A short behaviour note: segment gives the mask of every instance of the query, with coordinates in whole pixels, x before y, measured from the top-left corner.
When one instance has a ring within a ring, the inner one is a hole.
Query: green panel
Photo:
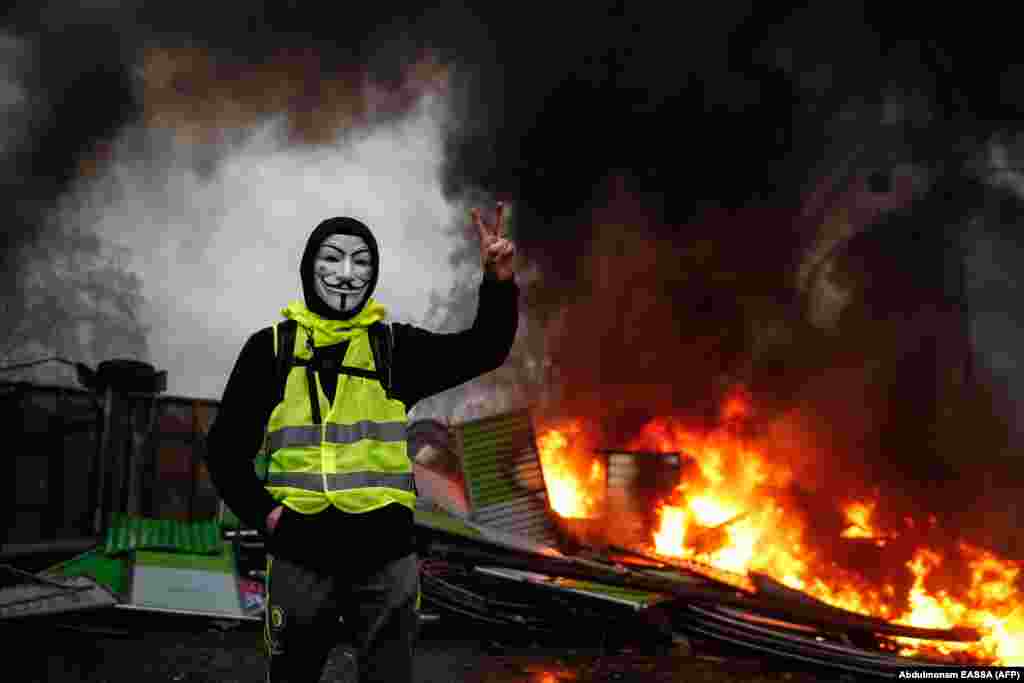
[[[519,419],[512,421],[481,421],[459,425],[462,464],[471,468],[478,465],[486,465],[495,461],[498,455],[502,455],[502,460],[512,457],[522,457],[524,451],[534,451],[534,443],[532,443],[532,428],[528,419]]]
[[[462,426],[463,434],[466,438],[473,440],[477,439],[500,440],[515,439],[518,435],[526,433],[530,431],[531,425],[529,421],[519,421],[512,423],[498,423],[490,425],[484,425],[480,424],[474,425],[467,424]]]
[[[529,412],[522,411],[515,413],[484,419],[460,425],[457,432],[463,471],[472,507],[471,519],[489,532],[499,530],[520,541],[527,540],[549,542],[556,534],[550,519],[545,498],[542,473]]]
[[[531,423],[529,411],[518,411],[484,418],[465,422],[460,427],[467,430],[478,430],[491,431],[505,425],[512,425],[529,426]]]
[[[169,519],[153,519],[127,515],[117,515],[111,523],[103,550],[109,555],[137,549],[164,550],[194,554],[218,554],[222,552],[223,544],[219,523],[215,520],[206,520],[194,522],[186,522]]]
[[[86,576],[90,577],[109,589],[116,595],[123,595],[128,585],[128,576],[130,569],[130,561],[124,557],[110,557],[104,554],[97,549],[93,549],[47,569],[44,573],[53,574],[65,577]]]
[[[537,461],[537,454],[531,451],[523,451],[512,453],[506,453],[491,451],[484,456],[471,463],[471,471],[474,476],[500,472],[504,474],[521,471],[525,473],[529,471],[540,472],[540,467]]]
[[[465,471],[475,472],[480,469],[493,468],[500,463],[521,460],[531,452],[524,447],[514,449],[485,446],[476,447],[468,445],[463,445],[463,467]]]
[[[518,419],[516,420],[509,420],[488,422],[464,423],[461,427],[468,436],[473,437],[480,435],[505,435],[525,431],[531,427],[531,423],[529,419]]]
[[[543,489],[537,476],[533,476],[522,481],[513,473],[499,471],[476,476],[469,485],[470,489],[475,492],[490,489],[497,485],[506,486],[514,486],[515,489],[523,493],[532,493]]]
[[[200,570],[223,573],[231,573],[235,569],[233,551],[230,544],[224,544],[220,553],[215,555],[201,555],[177,552],[164,552],[139,550],[135,552],[135,561],[137,565],[160,567],[164,568]]]
[[[477,510],[525,496],[533,492],[521,486],[516,482],[496,478],[491,480],[480,482],[470,488],[474,506]]]
[[[473,464],[482,460],[485,462],[491,459],[495,453],[500,453],[506,456],[518,455],[525,451],[533,450],[528,435],[521,434],[513,438],[464,438],[462,442],[462,457],[464,462]]]
[[[629,602],[639,607],[645,607],[665,600],[665,596],[661,594],[598,583],[580,580],[561,578],[555,578],[552,583],[564,588],[589,592],[607,596]]]

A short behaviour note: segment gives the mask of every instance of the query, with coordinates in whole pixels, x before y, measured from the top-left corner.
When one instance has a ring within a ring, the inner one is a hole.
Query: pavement
[[[264,680],[262,633],[259,623],[150,614],[112,617],[105,610],[92,613],[8,621],[0,625],[6,651],[17,654],[18,669],[8,668],[2,680],[14,683],[256,683]],[[806,683],[821,681],[854,681],[835,672],[801,670],[794,663],[718,651],[710,644],[682,640],[658,653],[626,650],[611,652],[588,641],[585,623],[576,634],[540,644],[459,619],[445,619],[424,624],[417,652],[416,683],[642,683],[726,681],[738,683]],[[355,683],[353,659],[342,645],[331,655],[321,681],[334,683]]]

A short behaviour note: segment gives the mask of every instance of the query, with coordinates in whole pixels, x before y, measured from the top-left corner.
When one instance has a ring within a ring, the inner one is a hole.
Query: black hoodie
[[[207,463],[213,484],[229,508],[249,527],[264,530],[267,515],[277,505],[255,473],[253,461],[262,444],[265,427],[276,402],[279,388],[274,385],[273,329],[268,326],[251,335],[243,347],[228,380],[216,418],[207,439]],[[393,323],[394,345],[392,361],[393,395],[409,409],[420,400],[459,385],[500,366],[505,361],[515,336],[518,320],[518,288],[513,280],[503,282],[484,277],[479,289],[478,311],[472,326],[461,332],[441,335],[409,324]],[[406,507],[396,504],[356,516],[331,507],[317,515],[305,516],[285,508],[274,532],[267,539],[268,550],[296,561],[354,569],[371,568],[385,561],[404,556],[413,550],[413,515]],[[366,226],[351,218],[334,218],[320,223],[310,236],[299,266],[307,308],[321,316],[337,319],[344,315],[322,304],[312,287],[312,261],[321,242],[331,234],[358,234],[370,245],[376,271],[366,299],[375,286],[380,260],[375,238]],[[316,354],[342,357],[345,349],[340,345],[316,348]],[[336,377],[319,377],[329,398],[333,399]]]

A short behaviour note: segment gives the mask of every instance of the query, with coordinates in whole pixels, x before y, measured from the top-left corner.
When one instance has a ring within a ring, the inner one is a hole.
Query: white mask
[[[374,274],[373,260],[369,247],[363,238],[353,235],[335,234],[328,237],[321,243],[313,263],[314,287],[317,294],[330,308],[342,312],[350,312],[359,308],[363,303]]]

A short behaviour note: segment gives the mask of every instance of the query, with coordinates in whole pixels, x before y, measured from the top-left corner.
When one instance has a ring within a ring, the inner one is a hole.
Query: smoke
[[[827,334],[810,323],[793,279],[810,235],[797,218],[807,187],[840,170],[849,151],[868,146],[872,164],[884,169],[902,161],[937,170],[1024,111],[1019,88],[1001,65],[1015,61],[990,51],[980,64],[963,41],[906,43],[893,21],[854,5],[792,12],[721,3],[679,22],[674,7],[609,1],[577,7],[495,5],[484,10],[446,2],[431,11],[376,3],[358,8],[295,2],[250,3],[243,11],[211,9],[196,23],[175,2],[36,11],[24,4],[14,36],[3,44],[3,121],[14,132],[2,138],[9,182],[61,220],[131,250],[123,265],[140,276],[151,360],[169,373],[172,392],[216,397],[245,335],[269,322],[299,290],[295,266],[307,231],[322,217],[351,211],[378,231],[384,251],[380,296],[400,319],[428,318],[434,328],[455,329],[468,324],[476,305],[474,241],[461,216],[466,204],[501,196],[515,206],[510,230],[521,252],[524,320],[511,361],[498,372],[436,402],[437,415],[467,415],[533,402],[600,420],[615,446],[659,411],[711,420],[728,385],[745,380],[774,417],[802,410],[802,420],[778,428],[803,444],[808,479],[837,480],[848,465],[869,479],[886,477],[886,457],[902,463],[904,450],[881,446],[887,405],[912,405],[927,353],[904,365],[900,355],[928,334],[898,335],[924,319],[903,319],[878,287],[858,310],[863,334]],[[1014,378],[1017,252],[1004,231],[968,248],[969,305],[974,345],[995,377]],[[941,239],[918,225],[942,220],[942,210],[902,216],[903,222],[867,233],[846,256],[843,277],[914,285],[901,304],[936,286],[935,270],[948,254]],[[21,204],[10,214],[29,217],[21,233],[4,238],[11,261],[49,225]],[[1001,390],[1018,406],[1024,393],[1013,379]]]
[[[1018,400],[1024,393],[1024,367],[1018,360],[1018,351],[1024,343],[1021,333],[1024,311],[1019,304],[1022,283],[1020,274],[1024,269],[1024,253],[1016,232],[1017,217],[1021,209],[1019,203],[1024,197],[1017,186],[1014,190],[1017,200],[1002,199],[1003,210],[991,212],[986,221],[970,230],[971,239],[966,243],[965,254],[967,302],[971,312],[971,336],[981,370],[999,379],[1005,392],[1016,399],[1012,415],[1018,434],[1024,426],[1024,403]]]
[[[0,80],[5,230],[3,245],[6,313],[21,313],[32,333],[88,327],[81,319],[103,317],[113,305],[140,332],[148,332],[148,349],[132,344],[99,344],[87,328],[80,344],[21,343],[8,331],[4,353],[10,363],[56,352],[91,364],[117,354],[141,357],[168,371],[171,392],[216,398],[245,335],[276,318],[280,307],[299,295],[298,254],[311,227],[329,215],[349,213],[367,221],[382,240],[383,260],[379,296],[395,318],[415,321],[425,314],[430,291],[447,291],[453,278],[445,263],[456,237],[449,229],[466,207],[440,192],[444,136],[457,126],[450,114],[447,64],[437,57],[439,39],[473,27],[472,15],[455,7],[424,12],[373,5],[358,11],[287,2],[220,10],[205,3],[94,3],[23,3],[7,12]],[[99,273],[106,283],[141,287],[143,304],[109,290],[101,301],[83,291],[83,281]],[[75,264],[76,278],[65,278],[60,294],[43,290],[67,263]],[[46,301],[63,299],[43,313],[29,285]],[[190,12],[202,8],[203,21],[190,21]]]
[[[0,32],[0,191],[6,197],[18,197],[18,158],[31,116],[30,94],[25,81],[24,64],[28,47],[22,41],[4,32]],[[10,225],[8,230],[1,231],[0,266],[10,265],[8,247],[13,242],[12,229],[15,236],[19,231],[12,221],[18,212],[14,206],[4,204],[0,209],[0,218]],[[19,307],[20,292],[6,285],[3,289],[2,301],[3,309],[9,318]],[[15,284],[7,280],[4,285]],[[6,340],[5,347],[11,343]]]
[[[227,129],[230,137],[212,142],[197,141],[154,126],[138,125],[124,131],[113,145],[110,159],[96,177],[80,183],[61,205],[62,217],[131,253],[124,267],[141,275],[145,309],[142,318],[149,330],[151,363],[168,371],[170,393],[210,398],[219,397],[231,365],[246,335],[278,319],[281,307],[302,295],[297,266],[308,234],[317,223],[332,215],[354,215],[371,226],[381,245],[381,276],[376,296],[397,320],[419,320],[426,313],[432,289],[448,290],[452,277],[445,260],[453,245],[447,229],[462,213],[442,196],[438,172],[441,162],[441,133],[446,113],[444,97],[435,93],[420,97],[399,117],[358,128],[340,128],[332,141],[296,144],[290,122],[283,115],[252,126]],[[368,93],[348,93],[356,101]]]
[[[0,157],[4,162],[4,169],[9,168],[8,163],[14,155],[19,141],[25,134],[29,118],[29,98],[22,71],[22,63],[25,58],[26,47],[22,41],[5,33],[0,33]]]
[[[33,47],[30,43],[6,32],[0,31],[0,188],[6,200],[0,208],[0,213],[8,227],[0,233],[0,251],[5,266],[10,255],[8,249],[18,243],[23,231],[24,214],[29,213],[30,196],[24,191],[26,187],[22,174],[25,169],[26,155],[29,151],[33,120],[45,106],[45,101],[32,85],[32,73],[35,57]]]

